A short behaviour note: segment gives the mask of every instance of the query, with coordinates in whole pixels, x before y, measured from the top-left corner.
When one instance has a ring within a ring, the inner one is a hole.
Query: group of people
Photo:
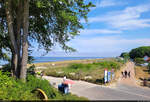
[[[126,69],[123,73],[123,71],[121,72],[122,74],[122,78],[127,78],[127,75],[130,79],[130,70],[128,73]]]

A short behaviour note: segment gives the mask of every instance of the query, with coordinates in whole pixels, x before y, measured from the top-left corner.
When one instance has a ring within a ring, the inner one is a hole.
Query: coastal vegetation
[[[135,77],[137,78],[138,82],[139,85],[143,85],[144,80],[145,80],[149,83],[150,83],[150,76],[149,78],[150,74],[150,70],[149,65],[147,66],[135,66]],[[150,84],[149,84],[149,85],[150,85]]]
[[[62,77],[66,76],[68,78],[75,80],[83,80],[94,83],[99,84],[103,84],[104,73],[104,69],[108,69],[110,72],[113,68],[115,72],[120,69],[120,68],[123,64],[123,62],[119,62],[115,59],[107,60],[104,59],[102,60],[90,63],[83,64],[81,63],[74,63],[67,65],[69,66],[63,67],[58,67],[56,68],[50,67],[46,69],[43,69],[45,74],[45,75],[49,76]]]

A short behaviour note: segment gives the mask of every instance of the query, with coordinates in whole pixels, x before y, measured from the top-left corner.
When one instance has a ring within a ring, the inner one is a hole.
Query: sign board
[[[105,69],[104,72],[104,81],[106,84],[107,80],[107,69]]]
[[[108,71],[107,79],[108,77],[107,81],[110,82],[111,80],[111,71]]]
[[[114,69],[112,69],[111,71],[112,77],[112,81],[114,78]]]

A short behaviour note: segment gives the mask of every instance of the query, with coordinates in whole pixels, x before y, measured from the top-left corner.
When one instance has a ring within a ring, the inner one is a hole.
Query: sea
[[[34,59],[33,63],[38,63],[51,62],[63,61],[72,60],[77,60],[90,59],[100,59],[105,57],[34,57]],[[0,60],[0,66],[1,66],[8,63],[9,62]]]
[[[77,60],[90,59],[99,59],[104,57],[35,57],[35,61],[34,59],[33,63],[37,63],[50,62],[64,61],[71,60]]]

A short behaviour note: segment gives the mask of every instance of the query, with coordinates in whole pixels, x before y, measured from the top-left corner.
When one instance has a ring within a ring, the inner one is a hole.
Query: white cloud
[[[56,48],[47,54],[46,56],[60,57],[60,56],[64,57],[69,56],[80,56],[84,57],[88,56],[103,57],[113,57],[118,56],[123,52],[127,52],[134,48],[141,46],[150,46],[150,39],[144,39],[146,38],[140,39],[133,39],[123,38],[116,36],[106,36],[108,37],[103,37],[87,38],[83,38],[79,37],[75,39],[68,43],[68,45],[76,49],[78,51],[74,53],[66,53],[63,51],[57,46],[57,48]],[[41,53],[45,52],[43,50],[37,51],[36,50],[33,52],[33,56],[41,56]]]
[[[93,1],[96,6],[97,7],[91,9],[102,8],[106,7],[117,6],[126,5],[128,3],[126,2],[115,0],[95,0]]]
[[[83,34],[87,34],[85,35],[92,34],[117,34],[122,33],[122,31],[116,30],[102,29],[83,29],[85,30],[81,30],[80,33]]]
[[[96,16],[98,17],[93,17],[89,18],[89,23],[98,22],[103,22],[109,25],[110,27],[117,28],[120,30],[136,29],[140,28],[149,27],[150,27],[150,19],[147,19],[141,18],[142,13],[144,13],[150,11],[150,4],[145,4],[147,5],[141,5],[133,7],[128,7],[123,10],[119,11],[110,12],[103,16],[104,15]]]
[[[114,55],[118,55],[122,52],[126,51],[130,51],[133,48],[141,46],[146,46],[150,45],[150,39],[127,39],[119,37],[115,36],[117,37],[98,37],[94,38],[82,39],[84,38],[80,39],[75,39],[70,42],[70,45],[78,50],[78,52],[88,52],[88,53],[92,52],[101,54],[103,53],[103,54],[105,53],[106,55],[102,55],[105,56],[110,55],[110,54]]]
[[[119,2],[115,2],[114,0],[101,0],[101,2],[96,4],[98,7],[103,7],[114,6],[119,4]]]

